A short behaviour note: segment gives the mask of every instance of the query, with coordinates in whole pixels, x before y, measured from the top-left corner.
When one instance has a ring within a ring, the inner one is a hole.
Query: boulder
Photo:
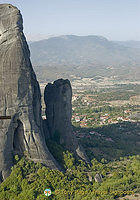
[[[97,173],[94,178],[95,182],[101,183],[102,181],[102,175]]]

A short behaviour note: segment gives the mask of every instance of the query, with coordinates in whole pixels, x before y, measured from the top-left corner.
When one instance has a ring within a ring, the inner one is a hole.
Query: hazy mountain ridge
[[[122,65],[126,64],[129,65],[134,64],[138,64],[140,61],[140,50],[136,48],[132,48],[124,46],[125,45],[120,43],[122,42],[116,42],[110,41],[105,38],[101,36],[85,36],[65,35],[67,36],[53,37],[48,39],[30,43],[31,55],[32,61],[34,65],[42,65],[51,64],[56,63],[54,64],[78,65],[82,64],[89,65],[87,64],[98,65]]]
[[[135,48],[140,48],[140,41],[129,40],[127,41],[116,41],[117,44],[122,45],[126,47]]]
[[[54,80],[58,78],[70,78],[74,75],[75,76],[87,77],[102,76],[108,77],[112,76],[116,76],[120,79],[124,79],[139,80],[140,70],[139,71],[140,55],[140,48],[132,48],[124,46],[124,44],[119,44],[121,42],[111,41],[101,36],[93,36],[95,35],[87,36],[63,35],[65,36],[54,37],[36,42],[29,43],[30,48],[31,52],[31,58],[36,72],[39,80],[44,82]]]

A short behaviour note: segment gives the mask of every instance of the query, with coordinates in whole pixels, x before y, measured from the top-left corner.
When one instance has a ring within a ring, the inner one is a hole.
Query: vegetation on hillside
[[[87,167],[81,160],[76,164],[73,155],[69,152],[65,152],[63,158],[64,156],[64,164],[67,169],[65,173],[55,170],[51,170],[38,163],[37,164],[24,158],[19,160],[18,156],[15,157],[16,163],[12,169],[12,173],[0,186],[0,200],[43,200],[47,199],[58,200],[66,200],[70,199],[77,200],[102,200],[106,199],[110,200],[115,199],[119,197],[125,196],[127,194],[132,194],[140,192],[139,187],[140,173],[140,156],[134,156],[122,158],[118,161],[107,163],[103,158],[101,163],[94,159],[91,161],[92,165]],[[88,172],[93,178],[97,173],[102,174],[102,183],[95,182],[94,178],[90,183],[88,176]],[[44,190],[47,188],[51,189],[52,194],[49,198],[44,195]]]
[[[109,102],[121,99],[122,100],[128,100],[133,96],[137,96],[139,89],[139,85],[124,86],[126,85],[106,90],[105,88],[100,91],[86,91],[78,96],[77,101],[73,102],[73,114],[74,134],[83,146],[92,164],[85,164],[82,160],[78,160],[73,154],[65,149],[66,148],[58,143],[59,135],[57,132],[53,140],[47,140],[47,147],[51,153],[63,169],[63,172],[55,170],[51,170],[39,163],[35,163],[27,159],[26,156],[19,158],[16,154],[15,159],[15,164],[12,168],[12,173],[0,186],[0,200],[47,200],[45,199],[55,200],[111,200],[128,195],[132,195],[136,193],[140,193],[140,165],[139,146],[139,129],[140,125],[138,120],[131,121],[130,114],[137,113],[139,112],[139,106],[131,104],[110,106]],[[51,189],[52,195],[47,198],[44,194],[44,189]],[[96,182],[95,178],[97,174],[102,177],[102,181]],[[129,120],[127,121],[118,120],[117,117],[122,117]],[[81,123],[86,123],[86,127],[80,127]],[[79,122],[74,121],[77,117],[81,118]],[[114,124],[114,119],[119,121]]]

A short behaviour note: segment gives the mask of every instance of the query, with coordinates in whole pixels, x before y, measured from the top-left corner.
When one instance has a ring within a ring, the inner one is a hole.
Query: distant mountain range
[[[135,41],[131,40],[129,41],[116,41],[116,43],[119,43],[117,44],[122,45],[126,47],[135,48],[140,48],[140,41]]]
[[[96,75],[106,74],[110,74],[109,72],[105,73],[106,69],[116,69],[114,72],[115,74],[117,69],[119,74],[123,69],[123,74],[129,73],[130,77],[133,73],[133,70],[138,72],[140,64],[140,41],[128,41],[124,42],[118,41],[111,41],[101,36],[93,36],[95,35],[86,36],[64,35],[66,36],[53,37],[43,40],[35,42],[29,43],[30,48],[31,52],[31,56],[32,62],[36,69],[39,74],[40,69],[45,72],[49,70],[48,74],[56,73],[61,76],[65,74],[73,74],[81,76],[85,75],[90,76],[95,75],[95,69],[96,72],[101,71]],[[113,71],[111,74],[113,75]]]

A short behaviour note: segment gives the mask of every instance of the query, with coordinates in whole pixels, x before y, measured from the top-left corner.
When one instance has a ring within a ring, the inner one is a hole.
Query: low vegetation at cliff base
[[[106,160],[104,159],[99,163],[95,158],[91,162],[91,166],[86,165],[81,161],[77,162],[71,153],[67,151],[64,154],[64,164],[66,167],[66,171],[65,173],[55,170],[51,170],[38,163],[35,164],[34,162],[27,160],[24,156],[21,160],[16,155],[15,160],[16,163],[12,169],[12,173],[0,186],[0,200],[37,200],[45,200],[44,190],[47,188],[51,189],[52,193],[53,194],[46,199],[61,200],[73,199],[76,200],[87,200],[96,199],[101,200],[106,199],[110,200],[119,198],[127,194],[132,195],[135,193],[139,193],[140,167],[140,156],[134,156],[122,158],[118,161],[106,163]],[[102,176],[102,182],[95,182],[94,178],[97,173]],[[89,182],[89,176],[92,177]]]

